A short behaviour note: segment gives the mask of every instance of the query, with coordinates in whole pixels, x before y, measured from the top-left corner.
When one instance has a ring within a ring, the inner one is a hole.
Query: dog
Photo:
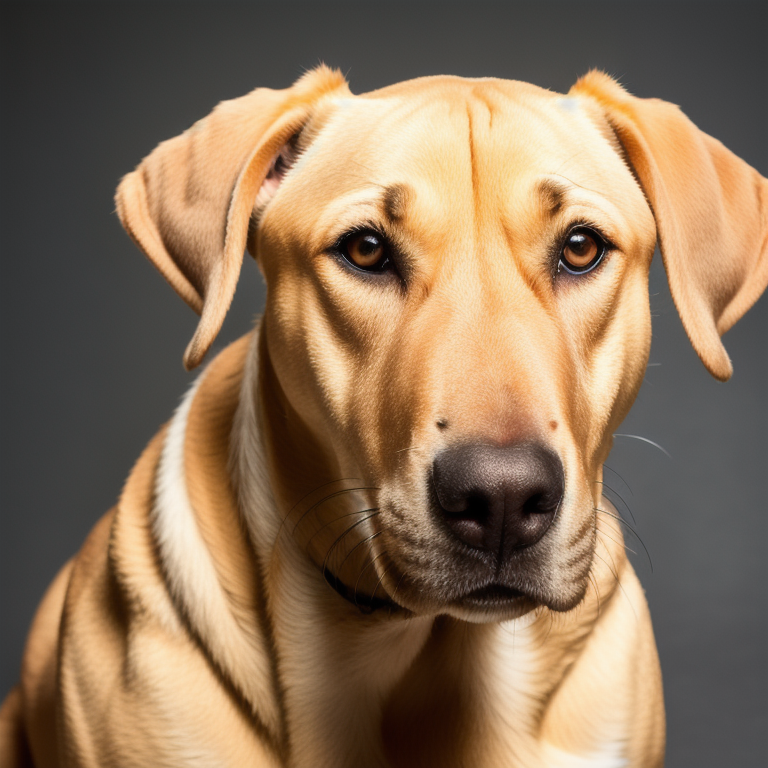
[[[719,337],[748,310],[768,284],[768,182],[667,102],[633,97],[607,75],[593,70],[562,95],[515,81],[430,76],[354,97],[340,74],[321,65],[285,90],[261,89],[221,105],[182,135],[159,145],[117,188],[117,212],[128,233],[201,320],[183,358],[188,370],[200,364],[219,331],[235,290],[245,248],[255,257],[267,284],[266,309],[255,330],[223,351],[204,369],[172,418],[141,455],[119,499],[50,586],[30,629],[20,681],[2,705],[0,755],[2,766],[280,766],[294,768],[495,768],[661,766],[666,734],[660,669],[645,597],[625,553],[617,511],[601,496],[602,464],[643,380],[650,344],[648,269],[658,240],[674,299],[690,341],[711,375],[726,381],[732,366]]]

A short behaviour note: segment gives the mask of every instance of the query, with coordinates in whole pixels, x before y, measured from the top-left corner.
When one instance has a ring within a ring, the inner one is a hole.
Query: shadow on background
[[[116,185],[160,140],[177,135],[222,99],[239,96],[257,86],[284,87],[321,60],[343,69],[356,93],[415,76],[447,73],[520,79],[561,91],[592,66],[606,69],[638,96],[656,96],[679,104],[697,124],[760,170],[768,174],[768,7],[762,2],[541,2],[529,3],[171,3],[2,3],[2,281],[2,414],[0,576],[3,624],[0,697],[16,682],[25,633],[45,587],[101,514],[113,504],[133,462],[192,380],[181,368],[182,353],[197,319],[143,258],[120,229],[111,199]],[[669,725],[668,768],[757,768],[766,758],[768,624],[766,507],[768,492],[768,300],[763,299],[725,339],[736,373],[725,387],[711,379],[692,351],[678,321],[658,259],[652,269],[653,347],[646,380],[634,410],[621,430],[661,443],[672,459],[642,441],[618,438],[605,479],[630,507],[654,570],[640,544],[635,562],[648,593],[664,672]],[[246,331],[263,303],[264,289],[254,265],[248,260],[218,347]]]

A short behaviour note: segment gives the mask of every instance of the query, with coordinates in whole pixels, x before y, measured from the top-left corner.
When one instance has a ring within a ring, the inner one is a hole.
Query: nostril
[[[454,508],[450,510],[443,508],[447,525],[459,539],[473,547],[483,547],[486,538],[486,533],[489,522],[490,511],[487,501],[480,497],[469,497],[461,509]]]
[[[446,525],[459,540],[472,547],[494,551],[501,556],[515,549],[530,546],[540,540],[552,524],[564,491],[564,478],[562,464],[556,454],[536,442],[505,446],[465,445],[445,449],[434,459],[432,473],[436,511]]]
[[[543,497],[540,493],[532,496],[523,503],[522,509],[523,515],[531,515],[543,512],[543,505],[542,503]]]
[[[488,517],[489,513],[488,503],[486,499],[479,497],[470,497],[462,516],[482,522]]]

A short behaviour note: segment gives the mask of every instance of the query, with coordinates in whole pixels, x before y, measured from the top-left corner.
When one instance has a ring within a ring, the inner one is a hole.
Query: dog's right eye
[[[356,268],[370,272],[381,272],[390,264],[389,252],[385,238],[374,230],[366,229],[349,234],[342,238],[337,247],[342,256]]]

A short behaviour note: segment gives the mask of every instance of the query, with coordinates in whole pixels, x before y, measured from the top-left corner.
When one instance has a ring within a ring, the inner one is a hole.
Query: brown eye
[[[343,256],[355,266],[363,270],[374,271],[381,270],[387,263],[387,251],[384,238],[376,232],[369,230],[351,234],[340,243],[340,250]]]
[[[602,238],[591,229],[581,227],[571,230],[566,239],[561,254],[560,261],[567,271],[575,273],[581,273],[586,272],[595,267],[600,261],[606,250],[606,245]]]

